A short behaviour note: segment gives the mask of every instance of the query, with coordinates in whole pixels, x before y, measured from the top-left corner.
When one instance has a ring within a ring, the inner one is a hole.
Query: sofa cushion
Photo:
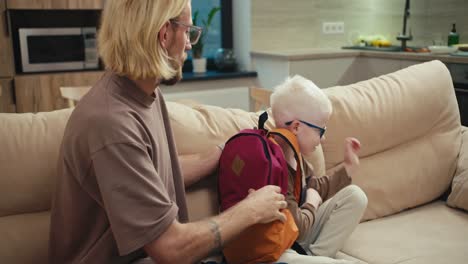
[[[452,190],[448,198],[447,202],[449,206],[460,208],[468,211],[468,128],[463,126],[462,137],[462,143],[458,159],[457,167],[454,178],[452,184]]]
[[[202,152],[207,150],[211,147],[224,141],[233,135],[238,131],[245,128],[251,128],[256,125],[256,115],[239,109],[226,109],[219,107],[207,105],[196,104],[192,102],[191,105],[187,105],[175,102],[167,102],[167,106],[170,120],[176,142],[177,148],[179,154],[190,154]]]
[[[336,254],[336,259],[342,259],[352,261],[352,263],[357,264],[369,264],[369,263],[346,254],[340,251]]]
[[[400,71],[369,80],[346,86],[333,87],[325,90],[333,105],[334,110],[328,125],[327,136],[323,148],[327,169],[334,167],[343,160],[343,141],[346,136],[355,136],[362,142],[361,154],[361,169],[354,178],[354,183],[362,187],[369,199],[369,204],[363,219],[372,219],[388,215],[432,201],[445,192],[451,183],[461,142],[461,129],[459,111],[450,75],[445,65],[438,61],[432,61],[407,68]]]
[[[468,214],[448,207],[442,200],[424,206],[403,212],[399,214],[359,224],[342,249],[343,253],[368,263],[378,264],[407,263],[415,264],[438,263],[466,263],[467,257],[466,249],[468,248]]]
[[[46,211],[44,212],[15,215],[0,217],[0,263],[31,264],[29,263],[42,264],[48,263],[48,248],[49,234],[50,212]]]
[[[24,114],[0,114],[0,166],[1,170],[0,183],[0,216],[42,211],[50,208],[50,199],[53,186],[55,182],[56,168],[58,153],[66,122],[71,112],[69,109],[51,112],[34,114],[30,113]]]

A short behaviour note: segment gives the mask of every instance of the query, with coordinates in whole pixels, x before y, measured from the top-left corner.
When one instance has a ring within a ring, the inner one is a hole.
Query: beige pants
[[[363,191],[356,185],[351,185],[342,189],[331,198],[323,203],[316,212],[316,218],[313,227],[310,232],[303,241],[300,241],[301,246],[308,252],[308,256],[298,254],[292,250],[287,250],[280,258],[277,262],[294,263],[302,264],[303,263],[319,264],[338,263],[356,263],[351,261],[334,259],[337,253],[343,246],[345,242],[357,226],[367,206],[367,197]]]

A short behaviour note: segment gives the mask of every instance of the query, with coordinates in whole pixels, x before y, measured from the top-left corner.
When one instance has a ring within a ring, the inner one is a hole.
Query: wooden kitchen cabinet
[[[12,87],[13,80],[11,79],[0,79],[0,113],[15,113],[16,109],[14,99],[14,94],[13,85]]]
[[[91,86],[99,80],[103,73],[103,71],[95,71],[91,72],[79,72],[69,73],[47,74],[40,74],[16,76],[14,79],[16,100],[16,109],[18,113],[31,112],[38,112],[51,111],[66,108],[68,107],[68,100],[62,97],[60,91],[60,87],[69,86]]]
[[[105,0],[6,0],[7,2],[8,9],[72,9],[95,10],[103,9]]]
[[[9,34],[8,24],[6,25],[6,0],[0,0],[0,77],[12,77],[14,74],[14,67],[13,56],[12,45],[11,34]]]

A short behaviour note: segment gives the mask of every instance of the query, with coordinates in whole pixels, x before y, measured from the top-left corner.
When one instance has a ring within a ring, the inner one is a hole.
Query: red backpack
[[[281,187],[281,194],[286,195],[288,187],[288,167],[281,148],[274,140],[273,135],[281,136],[294,150],[297,163],[294,193],[299,205],[302,190],[301,169],[302,160],[295,135],[286,129],[276,129],[269,131],[263,128],[268,116],[266,112],[259,117],[259,129],[244,129],[229,139],[226,143],[220,158],[218,187],[221,211],[225,211],[246,197],[249,189],[258,189],[266,185],[276,185]],[[288,209],[282,209],[287,217],[286,222],[276,221],[266,224],[258,224],[250,227],[234,239],[226,244],[223,250],[224,255],[229,263],[248,263],[271,262],[276,261],[286,249],[290,248],[298,236],[298,229],[291,214]]]

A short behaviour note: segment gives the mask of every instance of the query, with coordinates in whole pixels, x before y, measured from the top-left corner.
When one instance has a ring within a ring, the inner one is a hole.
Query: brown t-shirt
[[[155,239],[163,233],[175,219],[185,223],[188,219],[183,180],[179,165],[166,107],[159,89],[150,97],[137,87],[133,81],[107,71],[102,78],[79,103],[73,112],[66,127],[58,163],[58,177],[52,205],[50,239],[50,263],[129,263],[146,256],[142,247]]]

